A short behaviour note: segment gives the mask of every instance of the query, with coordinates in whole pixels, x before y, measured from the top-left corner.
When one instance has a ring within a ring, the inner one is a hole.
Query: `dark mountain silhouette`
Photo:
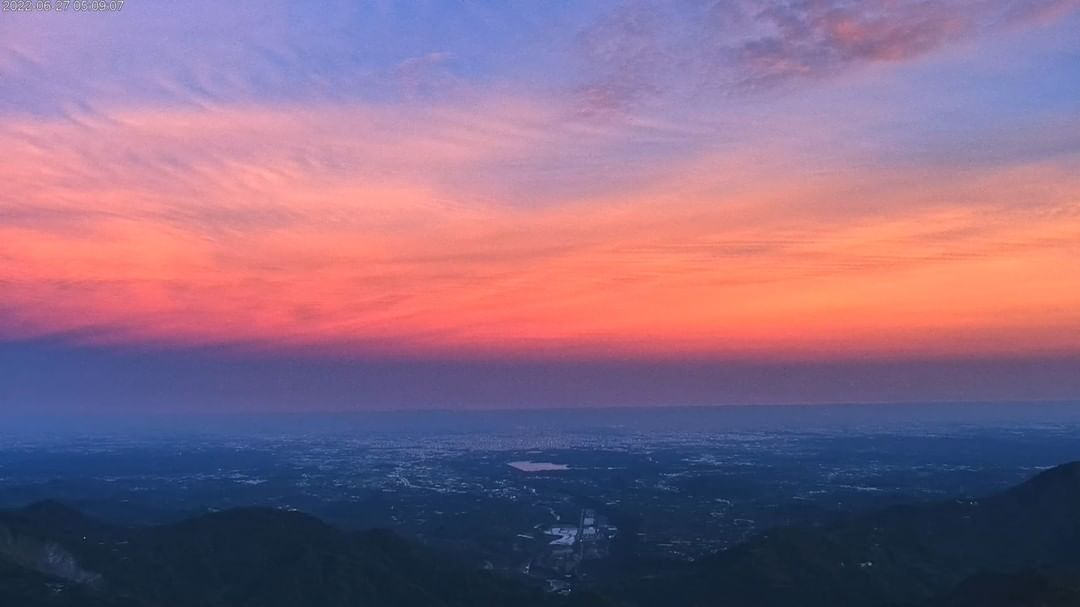
[[[1080,462],[1055,467],[1012,489],[987,498],[926,505],[896,507],[822,526],[779,528],[673,575],[634,586],[627,601],[636,605],[662,604],[663,599],[679,605],[715,605],[868,607],[891,605],[966,605],[964,597],[976,596],[972,588],[993,581],[1022,591],[1026,579],[1017,572],[1043,576],[1047,592],[1052,592],[1053,579],[1036,570],[1080,564]],[[1004,572],[993,577],[987,571]]]
[[[933,607],[1080,607],[1080,569],[1063,570],[1055,569],[1043,571],[1029,569],[1008,574],[981,572],[970,577],[957,587],[931,603]]]
[[[517,582],[463,567],[384,530],[348,533],[301,513],[259,508],[229,510],[165,526],[134,528],[105,525],[61,504],[46,502],[0,515],[0,604],[24,607],[122,607],[431,606],[435,607],[577,605],[779,607],[1051,607],[1080,606],[1080,462],[1053,468],[1008,491],[982,499],[892,508],[817,525],[774,529],[735,548],[690,565],[662,567],[660,575],[629,574],[605,588],[610,602],[583,593],[568,599],[549,596]]]
[[[374,606],[443,606],[568,604],[521,584],[457,565],[384,530],[347,533],[301,513],[259,508],[239,509],[207,515],[172,525],[131,529],[105,526],[57,503],[42,503],[0,517],[0,605],[173,607]]]

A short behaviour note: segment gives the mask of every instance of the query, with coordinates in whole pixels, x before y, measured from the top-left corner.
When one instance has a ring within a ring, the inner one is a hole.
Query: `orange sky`
[[[358,97],[256,98],[211,70],[198,85],[222,90],[199,98],[184,82],[154,73],[164,99],[128,95],[122,87],[93,89],[89,102],[52,112],[3,111],[0,118],[0,290],[0,329],[7,340],[62,336],[76,343],[194,345],[243,343],[272,349],[292,346],[416,355],[667,357],[691,354],[762,358],[924,357],[1080,353],[1080,144],[1080,112],[1065,96],[1039,102],[1023,97],[1050,77],[1077,89],[1077,72],[1060,72],[1059,58],[1079,47],[1060,33],[1076,20],[1068,3],[1042,20],[983,35],[979,23],[941,29],[941,36],[971,36],[941,47],[888,49],[772,92],[690,91],[665,80],[666,96],[601,112],[579,107],[581,86],[529,88],[519,82],[439,73],[407,78],[408,87],[435,86],[437,94],[389,101]],[[50,74],[50,60],[29,33],[10,43],[38,69],[36,81],[19,61],[0,65],[21,82],[74,86],[70,72]],[[835,33],[842,48],[896,32],[845,22]],[[950,86],[961,73],[969,87]]]
[[[455,132],[438,114],[396,136],[389,147],[363,138],[385,118],[349,106],[308,109],[298,118],[292,110],[122,113],[81,123],[6,124],[0,131],[4,148],[25,161],[0,167],[9,220],[0,226],[0,278],[20,337],[87,331],[91,341],[209,343],[241,341],[344,346],[374,342],[393,351],[577,351],[629,355],[711,352],[762,355],[1067,352],[1080,342],[1080,173],[1055,161],[959,169],[944,167],[850,168],[833,159],[811,172],[795,170],[806,158],[763,143],[680,158],[628,187],[522,204],[470,173],[483,173],[490,162],[524,162],[582,136],[533,108],[489,102],[510,116],[484,117],[491,132]],[[509,123],[552,119],[551,127],[511,135]]]

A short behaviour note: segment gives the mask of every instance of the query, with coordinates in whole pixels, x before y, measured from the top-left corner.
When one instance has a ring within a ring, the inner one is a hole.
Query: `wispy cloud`
[[[322,20],[273,18],[237,43],[235,33],[278,13],[230,5],[205,28],[192,16],[145,11],[128,20],[1,25],[8,54],[0,64],[0,145],[15,161],[0,166],[0,338],[58,336],[63,340],[181,345],[221,343],[408,353],[529,352],[625,356],[702,352],[740,354],[1048,351],[1077,348],[1080,223],[1074,103],[1064,96],[1037,113],[987,105],[1024,95],[1012,79],[997,81],[985,99],[931,78],[849,86],[838,76],[870,65],[911,61],[964,41],[987,45],[990,34],[1068,19],[1075,2],[1048,2],[1026,7],[1002,1],[803,1],[629,6],[604,14],[573,15],[564,37],[533,62],[538,84],[516,73],[486,73],[460,35],[397,41],[383,57],[357,57],[349,36],[382,23],[350,19],[349,3]],[[44,40],[45,32],[72,34],[71,47],[116,40],[77,69]],[[547,16],[511,14],[497,22],[541,22]],[[747,95],[787,85],[799,95]],[[496,43],[530,30],[485,33]],[[131,54],[145,38],[153,38],[144,54]],[[354,53],[323,63],[338,48]],[[1024,70],[1027,78],[1063,79]]]
[[[883,0],[864,2],[825,2],[807,0],[766,6],[748,11],[744,21],[751,31],[759,32],[731,49],[739,84],[752,87],[793,78],[816,78],[834,74],[859,63],[907,60],[921,56],[971,33],[976,24],[970,7],[940,2]]]
[[[1029,326],[1041,349],[1064,347],[1068,332],[1045,335],[1040,328],[1071,326],[1080,294],[1060,284],[1060,275],[1078,272],[1075,242],[1080,242],[1075,200],[1080,183],[1055,163],[1002,170],[996,165],[968,170],[962,183],[949,171],[902,168],[817,176],[784,171],[803,157],[790,150],[766,163],[754,159],[756,145],[768,150],[768,141],[664,165],[631,191],[622,187],[559,193],[556,204],[524,205],[492,196],[485,167],[529,166],[553,153],[586,154],[615,135],[574,125],[560,112],[500,97],[461,106],[232,108],[125,113],[72,120],[14,122],[0,128],[0,143],[31,161],[53,161],[29,175],[12,165],[0,169],[6,188],[0,199],[0,268],[8,338],[61,333],[99,342],[264,343],[309,347],[376,348],[400,352],[571,350],[631,354],[648,342],[650,351],[799,351],[820,347],[890,352],[950,348],[950,332]],[[930,345],[903,335],[931,330],[942,336]],[[835,342],[837,332],[859,345]]]
[[[580,88],[585,109],[619,109],[662,94],[723,96],[771,89],[777,86],[830,78],[867,64],[905,62],[923,57],[962,41],[1057,21],[1075,13],[1080,6],[1075,0],[881,0],[738,0],[679,4],[679,8],[651,3],[632,3],[615,9],[582,32],[581,45],[587,80]]]

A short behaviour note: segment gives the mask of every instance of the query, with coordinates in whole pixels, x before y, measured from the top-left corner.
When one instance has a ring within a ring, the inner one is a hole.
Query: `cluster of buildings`
[[[581,511],[577,525],[558,523],[547,526],[544,530],[548,540],[534,559],[532,569],[567,576],[571,575],[583,561],[606,558],[610,552],[610,543],[617,533],[616,527],[609,524],[605,517],[598,516],[594,510],[586,508]]]

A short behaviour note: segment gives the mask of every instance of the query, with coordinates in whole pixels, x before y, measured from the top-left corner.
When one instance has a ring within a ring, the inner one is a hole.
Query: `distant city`
[[[233,417],[203,426],[190,419],[185,427],[143,419],[139,431],[109,432],[106,427],[45,434],[28,421],[6,425],[0,456],[0,507],[17,508],[43,499],[58,499],[94,516],[119,523],[157,524],[246,505],[308,512],[346,529],[387,528],[470,564],[561,593],[603,585],[631,562],[691,562],[728,548],[775,526],[826,522],[841,514],[865,512],[891,505],[969,498],[1004,489],[1058,463],[1080,459],[1080,410],[1067,404],[990,405],[974,416],[970,405],[924,405],[632,410],[580,410]]]

